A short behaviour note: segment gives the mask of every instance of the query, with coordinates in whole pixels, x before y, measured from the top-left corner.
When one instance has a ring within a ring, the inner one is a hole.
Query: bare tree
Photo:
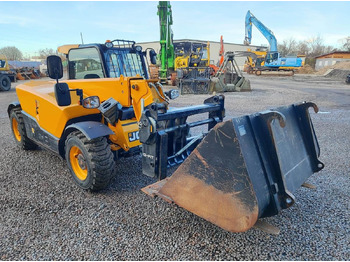
[[[0,49],[0,54],[2,54],[6,56],[8,60],[21,60],[23,58],[23,54],[22,53],[19,49],[14,46],[8,46]]]
[[[314,37],[308,40],[307,40],[309,47],[310,50],[308,54],[311,57],[316,57],[324,54],[329,53],[336,50],[333,46],[327,46],[325,45],[322,37],[318,36],[316,37]]]
[[[41,49],[38,51],[39,55],[39,57],[37,58],[41,59],[45,59],[49,56],[52,55],[56,55],[56,52],[51,48],[44,48],[46,49]]]
[[[308,41],[300,41],[297,46],[298,47],[296,47],[298,51],[298,55],[308,55],[310,52],[310,48],[307,42]]]
[[[318,36],[312,37],[307,40],[297,42],[295,39],[291,38],[283,41],[283,43],[278,45],[278,49],[282,57],[287,56],[304,55],[306,56],[305,63],[310,65],[310,66],[314,67],[316,59],[314,59],[318,56],[335,51],[337,50],[333,46],[329,46],[325,45],[322,37],[319,34]],[[343,47],[344,49],[347,47],[346,45],[348,42],[348,46],[350,49],[350,38],[349,36],[347,43],[345,43]]]
[[[342,40],[343,44],[342,46],[342,50],[345,51],[350,52],[350,36],[347,37],[343,39]]]
[[[295,39],[291,38],[290,38],[286,40],[283,40],[283,43],[278,45],[278,49],[281,56],[296,55],[297,55],[298,52],[297,47],[297,42]]]

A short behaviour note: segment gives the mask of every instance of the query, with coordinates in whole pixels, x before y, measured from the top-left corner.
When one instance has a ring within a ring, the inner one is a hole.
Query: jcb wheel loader
[[[169,108],[169,100],[179,95],[176,90],[164,91],[161,84],[154,79],[149,79],[144,51],[132,41],[114,40],[105,43],[59,47],[59,51],[66,53],[68,62],[68,80],[59,81],[63,76],[62,60],[57,56],[49,56],[47,62],[49,76],[57,81],[32,81],[18,86],[16,90],[19,101],[9,104],[8,112],[15,141],[24,149],[34,149],[39,145],[56,153],[66,160],[74,181],[82,188],[94,191],[107,187],[115,171],[115,159],[142,153],[142,170],[144,174],[158,179],[159,181],[142,189],[146,194],[159,196],[184,208],[229,231],[240,232],[248,230],[262,217],[276,215],[279,211],[292,205],[295,200],[293,194],[311,174],[322,169],[323,165],[318,159],[320,151],[308,110],[312,106],[317,113],[316,104],[305,102],[223,121],[225,112],[223,95],[207,98],[202,105],[179,108]],[[207,126],[206,132],[198,135],[189,136],[192,127]],[[204,119],[188,122],[188,116],[208,114]],[[180,165],[169,178],[167,168]],[[151,61],[155,62],[155,53],[150,51]]]

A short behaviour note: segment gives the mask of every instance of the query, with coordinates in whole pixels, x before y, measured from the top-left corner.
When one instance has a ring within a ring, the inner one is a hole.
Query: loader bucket
[[[313,107],[315,112],[319,111],[315,104],[305,102],[236,118],[216,124],[187,158],[169,178],[160,181],[143,189],[146,193],[159,196],[168,201],[176,204],[228,231],[235,232],[242,232],[251,228],[259,218],[276,215],[280,210],[290,207],[295,201],[294,193],[313,173],[321,170],[325,166],[318,159],[320,152],[319,147],[309,113],[308,108]]]

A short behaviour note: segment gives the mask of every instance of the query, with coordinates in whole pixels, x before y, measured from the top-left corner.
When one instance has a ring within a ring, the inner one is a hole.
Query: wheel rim
[[[17,118],[12,118],[12,127],[14,135],[16,139],[16,140],[20,142],[21,140],[21,135],[18,128],[18,123],[16,119]]]
[[[77,146],[73,146],[70,150],[70,154],[69,154],[71,166],[74,173],[78,179],[83,181],[84,180],[87,178],[88,171],[86,161],[84,156],[82,152]]]

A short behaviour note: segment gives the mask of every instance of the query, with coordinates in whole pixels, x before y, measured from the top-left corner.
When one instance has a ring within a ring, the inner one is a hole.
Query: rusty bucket
[[[276,215],[280,210],[290,207],[295,201],[294,193],[311,175],[324,167],[323,163],[318,160],[320,150],[309,113],[308,108],[313,107],[315,112],[319,111],[314,103],[300,103],[232,119],[218,124],[213,128],[209,132],[187,158],[169,178],[160,181],[143,189],[143,191],[151,195],[157,195],[186,209],[220,227],[230,232],[242,232],[251,228],[259,218]]]

